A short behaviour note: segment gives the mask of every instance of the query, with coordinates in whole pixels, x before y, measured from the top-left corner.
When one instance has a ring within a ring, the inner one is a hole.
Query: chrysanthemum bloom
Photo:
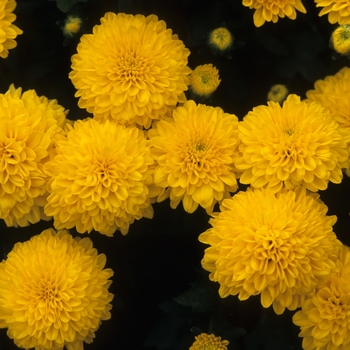
[[[223,27],[220,27],[215,29],[210,33],[209,38],[209,44],[212,48],[221,51],[219,52],[223,52],[231,48],[233,43],[233,37],[231,33],[227,28]]]
[[[159,121],[154,128],[149,131],[152,155],[157,163],[154,176],[154,184],[164,189],[164,193],[159,197],[158,201],[165,200],[170,194],[170,204],[173,209],[182,201],[185,211],[191,213],[195,211],[199,205],[211,212],[215,204],[230,196],[230,192],[235,192],[237,188],[236,172],[233,164],[238,157],[238,118],[234,115],[225,113],[221,108],[216,108],[200,104],[196,105],[191,99],[182,106],[175,109],[173,113],[173,119]]]
[[[339,126],[329,112],[317,103],[300,101],[300,97],[293,94],[286,99],[281,107],[279,103],[273,102],[268,102],[268,106],[259,106],[254,108],[239,125],[241,144],[239,148],[243,155],[235,163],[238,169],[244,171],[239,181],[244,184],[250,184],[256,188],[267,186],[277,192],[283,187],[292,189],[301,184],[311,191],[323,190],[327,188],[329,182],[340,183],[342,179],[341,163],[348,159],[348,154],[346,142],[339,131]]]
[[[221,340],[221,337],[217,337],[213,334],[212,334],[203,333],[195,337],[195,341],[189,349],[190,350],[227,350],[227,346],[230,342],[226,340]]]
[[[63,26],[62,29],[63,34],[67,37],[73,37],[77,34],[78,34],[81,29],[82,25],[82,21],[81,17],[75,15],[71,15],[66,18]]]
[[[333,276],[310,298],[306,300],[301,310],[296,313],[293,317],[293,323],[301,327],[300,337],[303,337],[303,349],[308,350],[348,350],[350,346],[350,251],[349,247],[344,246],[340,255],[338,264],[339,270],[337,274]]]
[[[281,104],[286,98],[289,92],[286,86],[282,84],[276,84],[272,86],[267,96],[267,100],[270,101],[277,102]]]
[[[348,54],[350,51],[350,25],[342,25],[340,26],[334,30],[331,36],[330,44],[336,52],[342,55]]]
[[[124,235],[128,232],[129,226],[134,220],[144,217],[152,218],[153,212],[150,201],[150,192],[148,186],[153,182],[151,165],[153,164],[149,147],[143,132],[135,127],[128,127],[108,121],[101,123],[92,119],[74,122],[74,128],[67,135],[67,139],[59,142],[57,149],[58,155],[47,166],[51,171],[52,179],[50,186],[50,192],[45,209],[46,215],[53,216],[56,229],[69,229],[75,226],[79,233],[90,232],[94,229],[111,237],[118,228]]]
[[[255,27],[261,27],[266,21],[276,23],[279,17],[283,18],[286,16],[291,19],[296,19],[296,10],[306,14],[306,10],[302,4],[301,0],[243,0],[243,5],[250,8],[255,10],[253,18]]]
[[[341,25],[344,24],[350,24],[350,0],[315,0],[316,7],[323,7],[319,14],[319,17],[323,15],[328,14],[328,21],[332,24],[337,23]]]
[[[4,58],[8,58],[9,50],[14,48],[18,45],[15,40],[17,36],[24,32],[11,22],[13,22],[16,20],[16,16],[13,12],[17,5],[15,0],[2,0],[0,3],[0,57]]]
[[[339,124],[338,129],[343,138],[347,144],[347,148],[350,155],[350,68],[345,67],[333,76],[328,76],[323,80],[316,81],[314,85],[314,90],[307,91],[306,95],[308,101],[316,102],[328,110],[329,110],[332,116],[337,122]],[[346,169],[348,175],[350,175],[350,158],[348,157],[345,161],[340,164],[342,168]]]
[[[48,194],[46,184],[49,178],[44,169],[45,163],[55,155],[55,144],[59,138],[64,138],[64,132],[60,125],[64,125],[66,113],[63,108],[54,100],[50,101],[44,96],[38,97],[34,90],[29,90],[23,93],[21,88],[16,89],[12,84],[6,94],[0,94],[0,108],[1,112],[0,121],[0,218],[5,220],[6,226],[25,226],[31,223],[35,223],[42,219],[49,219],[42,211]]]
[[[184,91],[188,89],[190,69],[187,65],[188,57],[190,52],[171,30],[166,28],[166,22],[158,20],[157,16],[129,15],[122,13],[116,14],[108,12],[101,20],[101,24],[93,27],[93,34],[87,34],[82,36],[77,48],[78,53],[72,56],[72,71],[69,76],[77,90],[75,96],[79,98],[78,106],[93,114],[96,119],[104,120],[111,118],[123,124],[138,124],[149,128],[152,119],[157,119],[165,114],[169,107],[175,107],[178,102],[183,99]]]
[[[211,64],[207,64],[203,65],[198,65],[192,72],[190,78],[190,83],[191,89],[195,95],[206,98],[210,96],[218,87],[221,81],[219,78],[219,73],[218,69]]]
[[[42,350],[63,350],[63,346],[68,350],[74,350],[83,349],[83,342],[91,343],[102,321],[110,319],[111,301],[114,295],[109,293],[108,289],[112,282],[108,279],[114,274],[110,268],[104,269],[106,262],[106,256],[97,252],[89,238],[74,238],[66,231],[61,231],[57,233],[51,228],[33,237],[28,241],[16,244],[5,260],[0,263],[0,328],[8,328],[7,333],[19,348]]]
[[[211,246],[206,249],[202,264],[203,268],[210,272],[210,280],[220,283],[219,293],[222,298],[232,295],[238,295],[239,300],[245,300],[254,295],[260,295],[263,307],[267,308],[272,304],[276,313],[281,314],[286,308],[293,310],[301,306],[306,296],[313,293],[317,285],[326,277],[335,266],[335,261],[339,252],[341,245],[333,232],[332,227],[336,221],[336,216],[326,216],[327,208],[319,199],[317,194],[308,194],[305,188],[301,186],[294,190],[283,190],[277,194],[269,189],[249,189],[245,192],[239,192],[230,199],[225,199],[222,203],[220,213],[214,213],[210,223],[212,227],[198,237],[201,242]]]

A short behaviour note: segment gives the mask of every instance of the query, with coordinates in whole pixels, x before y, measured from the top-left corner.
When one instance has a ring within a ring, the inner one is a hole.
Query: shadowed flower
[[[232,47],[233,41],[233,37],[231,33],[227,28],[223,27],[220,27],[215,29],[210,33],[209,38],[209,44],[212,49],[216,50],[221,53],[226,51]]]
[[[48,203],[45,207],[46,214],[54,217],[54,224],[57,229],[69,229],[75,227],[79,233],[90,232],[94,229],[111,237],[118,228],[124,235],[128,232],[129,226],[135,219],[146,217],[150,218],[154,215],[149,196],[152,194],[147,186],[152,183],[152,170],[150,166],[153,164],[148,143],[142,131],[135,127],[127,127],[108,121],[101,123],[92,119],[87,119],[82,121],[76,121],[73,128],[67,133],[67,139],[60,142],[57,148],[58,155],[47,166],[52,176],[50,187],[51,192],[48,198]]]
[[[286,16],[291,19],[296,19],[296,10],[306,14],[306,10],[302,4],[301,0],[243,0],[243,5],[251,9],[255,9],[254,15],[253,17],[255,26],[258,27],[262,26],[266,21],[275,23],[278,21],[278,17],[284,18]]]
[[[267,100],[270,101],[277,102],[281,104],[286,98],[289,92],[286,86],[282,84],[276,84],[272,86],[267,96]]]
[[[341,25],[350,23],[350,4],[349,0],[315,0],[316,7],[323,7],[319,14],[319,17],[323,15],[328,14],[328,21],[332,24],[337,23]]]
[[[195,337],[195,341],[189,349],[190,350],[227,350],[227,346],[230,342],[226,340],[221,340],[221,337],[217,337],[213,334],[212,334],[203,333]]]
[[[5,220],[6,226],[26,226],[30,223],[35,223],[42,219],[49,219],[43,212],[43,208],[46,203],[47,192],[46,183],[49,178],[44,169],[45,163],[55,155],[55,144],[57,140],[64,137],[63,127],[65,123],[66,115],[64,108],[57,104],[56,100],[49,101],[45,96],[38,97],[33,89],[23,93],[21,88],[16,89],[12,84],[6,94],[0,94],[0,107],[1,111],[0,122],[0,218]]]
[[[344,350],[348,350],[350,346],[350,251],[349,247],[344,246],[340,255],[338,263],[338,272],[331,277],[328,282],[321,286],[315,294],[310,298],[306,300],[301,310],[296,313],[293,317],[293,322],[301,328],[299,336],[303,338],[303,349],[308,350],[324,350],[329,349]]]
[[[28,241],[16,244],[5,260],[0,263],[0,328],[8,328],[7,333],[18,347],[28,349],[53,350],[62,350],[64,346],[69,350],[83,349],[83,342],[91,343],[102,320],[108,320],[111,316],[110,311],[113,294],[109,293],[108,289],[112,282],[108,279],[114,275],[112,269],[104,269],[106,262],[106,256],[97,252],[89,238],[74,238],[66,231],[61,231],[57,233],[51,228],[33,237]]]
[[[95,118],[103,120],[111,118],[123,124],[136,124],[149,127],[152,120],[160,118],[171,108],[175,107],[179,101],[184,101],[184,92],[189,84],[189,75],[191,71],[187,64],[187,59],[190,52],[171,30],[166,28],[166,22],[158,20],[157,16],[129,15],[122,13],[116,14],[109,12],[101,20],[101,24],[93,27],[93,34],[86,34],[82,36],[77,48],[78,53],[72,56],[72,71],[69,76],[77,90],[75,96],[79,98],[78,106],[94,114]]]
[[[347,55],[350,51],[350,26],[348,25],[341,25],[332,32],[330,43],[331,45],[336,52],[342,55]]]
[[[288,189],[292,189],[301,184],[311,191],[323,190],[327,188],[329,182],[340,183],[342,179],[341,163],[348,159],[348,154],[346,142],[340,133],[338,124],[331,115],[329,111],[325,109],[317,103],[301,101],[299,97],[293,94],[288,96],[281,107],[279,103],[273,102],[268,102],[268,106],[259,106],[254,108],[239,125],[241,143],[239,148],[243,156],[238,159],[235,164],[237,168],[243,171],[240,182],[244,184],[250,184],[257,189],[266,186],[278,192],[283,186]]]
[[[182,106],[175,109],[173,113],[173,119],[159,121],[154,128],[149,131],[152,155],[157,163],[154,176],[155,185],[164,189],[164,193],[159,196],[158,201],[164,200],[170,195],[171,208],[175,208],[182,200],[185,211],[191,213],[195,211],[199,205],[211,212],[215,203],[230,196],[229,192],[236,192],[237,184],[234,162],[238,157],[238,120],[236,116],[226,113],[220,108],[216,108],[200,104],[196,105],[191,99]]]
[[[336,221],[336,216],[326,216],[327,208],[319,199],[317,194],[308,195],[305,188],[301,186],[292,191],[284,190],[276,194],[268,189],[249,189],[245,192],[239,192],[230,199],[225,199],[221,205],[221,213],[214,213],[210,223],[212,227],[198,237],[201,242],[211,246],[206,249],[202,264],[203,268],[210,272],[210,280],[220,283],[219,293],[222,298],[232,295],[238,295],[239,300],[245,300],[254,295],[260,295],[262,305],[266,308],[272,304],[276,314],[282,314],[286,308],[293,310],[302,305],[306,296],[314,293],[316,286],[324,280],[335,266],[335,261],[339,252],[341,245],[333,232],[332,227]]]
[[[16,20],[16,16],[13,12],[17,5],[15,0],[4,0],[0,2],[0,57],[4,58],[8,58],[9,50],[14,48],[18,45],[15,40],[17,36],[24,32],[11,22],[13,22]]]
[[[192,72],[190,78],[190,83],[191,89],[195,95],[206,98],[210,96],[218,87],[221,81],[219,78],[219,73],[218,69],[211,64],[207,64],[203,65],[198,65]]]

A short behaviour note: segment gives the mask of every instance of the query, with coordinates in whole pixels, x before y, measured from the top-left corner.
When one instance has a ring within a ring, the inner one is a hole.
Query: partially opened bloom
[[[292,94],[284,102],[282,106],[275,102],[268,102],[268,106],[257,106],[245,116],[239,127],[241,143],[239,148],[243,156],[238,159],[234,165],[243,172],[239,181],[244,184],[250,184],[257,189],[266,186],[276,191],[284,187],[292,189],[301,184],[311,191],[323,190],[327,188],[329,182],[340,183],[342,179],[342,165],[348,158],[347,144],[339,130],[339,126],[329,111],[318,104],[313,102],[300,101],[300,97]]]
[[[222,203],[220,213],[214,213],[210,223],[212,227],[198,237],[201,242],[211,246],[206,249],[202,263],[203,268],[210,272],[210,279],[220,284],[219,293],[222,298],[232,295],[238,295],[239,300],[245,300],[254,295],[260,295],[262,306],[268,308],[271,304],[277,314],[281,314],[286,308],[293,310],[302,305],[305,297],[314,293],[315,289],[330,273],[334,267],[341,245],[333,232],[332,227],[336,221],[336,216],[326,216],[327,208],[318,198],[316,194],[309,195],[305,188],[301,186],[294,190],[283,190],[277,194],[268,189],[249,189],[245,192],[239,192],[230,199],[225,199]]]
[[[350,51],[350,25],[341,25],[332,32],[330,43],[331,45],[336,52],[342,55],[347,55]]]
[[[328,14],[328,21],[332,24],[336,23],[341,24],[350,24],[350,0],[315,0],[316,7],[323,7],[319,14],[319,17],[323,15]]]
[[[204,98],[208,97],[216,90],[219,85],[221,81],[219,78],[219,73],[218,69],[211,64],[203,64],[205,65],[200,65],[195,68],[192,72],[190,78],[190,83],[191,89],[194,93],[196,95]]]
[[[223,27],[219,27],[210,32],[208,41],[211,48],[215,51],[220,53],[224,53],[232,47],[234,39],[232,34],[231,33],[227,28]]]
[[[0,57],[7,58],[9,53],[9,50],[14,48],[18,45],[15,40],[17,36],[24,32],[12,23],[16,20],[16,16],[13,12],[17,5],[15,0],[2,0],[0,3]]]
[[[149,127],[152,120],[160,118],[171,108],[175,107],[178,102],[183,100],[184,92],[189,84],[189,75],[191,71],[187,65],[187,59],[190,52],[172,31],[166,28],[166,22],[158,20],[157,16],[129,15],[122,13],[115,14],[108,11],[101,20],[101,24],[93,27],[93,34],[86,34],[82,36],[77,48],[78,53],[72,56],[72,70],[69,76],[77,90],[75,96],[79,98],[79,107],[84,108],[98,119],[103,120],[110,118],[124,124],[136,124]]]
[[[112,269],[105,269],[106,256],[97,252],[89,238],[74,238],[66,231],[61,231],[57,233],[51,228],[33,237],[28,241],[16,244],[5,260],[0,263],[0,328],[8,328],[7,333],[19,348],[42,350],[63,350],[63,346],[68,350],[83,349],[83,342],[91,343],[102,321],[110,319],[111,301],[114,295],[107,291],[112,282],[108,279],[113,275]]]
[[[200,104],[196,105],[191,99],[182,106],[175,109],[173,113],[173,119],[159,121],[149,133],[150,137],[152,155],[156,162],[154,178],[155,184],[164,189],[164,193],[159,197],[159,201],[170,196],[171,207],[175,208],[182,201],[185,210],[190,213],[194,212],[199,205],[211,212],[215,204],[230,196],[230,192],[235,192],[237,189],[236,170],[233,164],[238,157],[238,120],[236,116],[226,113],[220,108],[216,108]]]
[[[221,337],[217,337],[213,334],[212,334],[203,333],[195,337],[195,341],[189,349],[190,350],[227,350],[227,346],[230,342],[226,340],[221,340]]]
[[[0,218],[4,220],[7,226],[25,226],[31,223],[35,223],[42,219],[49,219],[43,212],[43,208],[46,203],[46,198],[48,194],[46,186],[49,177],[43,166],[55,155],[55,147],[57,140],[64,137],[64,132],[62,128],[65,124],[66,114],[63,107],[57,104],[56,100],[49,101],[45,96],[39,97],[34,90],[28,90],[23,93],[21,88],[16,89],[12,84],[6,94],[0,94],[0,108],[1,112],[0,119]]]
[[[286,98],[287,97],[289,92],[287,87],[285,85],[281,84],[274,84],[270,89],[270,90],[267,95],[267,100],[270,101],[277,102],[281,104]]]
[[[349,349],[350,345],[350,247],[344,246],[341,252],[338,262],[338,272],[331,277],[326,283],[322,285],[312,297],[306,300],[301,310],[296,313],[293,317],[293,322],[301,328],[299,336],[303,338],[302,344],[304,350],[324,350],[328,349],[345,350]]]
[[[243,0],[243,5],[251,9],[255,9],[254,15],[253,17],[255,26],[258,27],[262,26],[266,21],[276,23],[279,17],[283,18],[286,16],[291,19],[296,19],[296,10],[306,14],[306,10],[301,1],[302,0]]]
[[[108,121],[101,123],[93,119],[77,120],[67,135],[67,139],[59,142],[57,149],[57,156],[46,166],[52,177],[49,185],[50,193],[44,210],[46,214],[54,217],[54,224],[57,229],[69,229],[75,226],[78,232],[82,233],[94,230],[111,237],[118,228],[124,235],[128,232],[129,226],[134,220],[144,217],[152,218],[153,214],[150,199],[151,193],[148,187],[152,182],[152,167],[153,161],[147,141],[142,131],[135,127],[128,127]]]

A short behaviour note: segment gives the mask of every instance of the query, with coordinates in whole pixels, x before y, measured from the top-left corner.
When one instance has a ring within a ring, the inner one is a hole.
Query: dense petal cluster
[[[258,27],[262,26],[266,21],[276,23],[279,17],[283,18],[286,16],[291,19],[296,19],[296,10],[306,14],[306,10],[301,1],[302,0],[243,0],[243,5],[251,9],[255,9],[254,15],[253,17],[255,26]]]
[[[226,113],[220,108],[216,108],[200,104],[196,105],[191,99],[182,106],[175,109],[173,113],[173,119],[159,121],[149,133],[150,137],[152,155],[156,162],[156,167],[154,177],[155,184],[164,189],[164,193],[159,197],[159,201],[165,199],[170,195],[171,207],[175,209],[181,200],[185,210],[190,213],[194,212],[199,205],[211,212],[215,204],[230,196],[229,192],[235,192],[237,188],[236,172],[233,164],[238,157],[238,120],[236,116]]]
[[[33,237],[28,241],[16,244],[5,260],[0,263],[0,328],[8,328],[7,334],[19,348],[42,350],[63,350],[64,345],[67,350],[83,349],[83,342],[91,343],[102,320],[108,320],[111,316],[110,312],[113,295],[107,291],[111,283],[109,279],[113,274],[112,269],[104,269],[106,262],[106,256],[97,252],[89,238],[74,238],[66,231],[61,231],[57,233],[51,228]]]
[[[314,89],[307,91],[306,95],[308,101],[316,102],[331,112],[332,117],[338,122],[338,130],[347,144],[347,149],[350,154],[350,67],[344,67],[337,73],[335,75],[329,76],[322,80],[317,80],[314,85]],[[350,168],[350,158],[348,157],[345,161],[341,163],[341,167],[346,168],[348,172]]]
[[[166,28],[166,22],[158,20],[157,16],[129,15],[122,13],[116,14],[109,12],[101,20],[101,24],[93,27],[93,34],[86,34],[82,36],[77,48],[78,53],[72,56],[72,71],[69,76],[77,90],[75,96],[79,98],[79,106],[94,114],[95,118],[105,120],[110,118],[124,124],[138,124],[146,127],[150,126],[152,119],[157,119],[164,115],[170,107],[175,107],[178,102],[183,100],[184,93],[189,84],[189,75],[191,71],[187,65],[187,60],[190,52],[171,30]]]
[[[12,23],[16,20],[16,16],[13,12],[17,5],[15,0],[4,0],[0,2],[0,57],[4,58],[8,57],[9,51],[7,51],[14,48],[18,45],[15,40],[17,36],[23,33],[21,29]]]
[[[226,340],[221,340],[221,337],[217,337],[213,334],[212,334],[203,333],[195,337],[195,341],[189,349],[190,350],[227,350],[227,346],[230,342]]]
[[[153,216],[153,211],[150,202],[150,192],[147,186],[152,183],[152,171],[151,166],[153,162],[148,144],[142,130],[135,127],[128,127],[108,121],[101,123],[93,119],[87,119],[82,121],[76,121],[73,128],[67,133],[67,139],[59,142],[57,149],[57,156],[47,164],[47,169],[51,172],[50,193],[44,210],[47,215],[54,217],[54,224],[57,229],[69,229],[75,226],[78,232],[82,233],[94,230],[111,237],[118,228],[124,235],[128,232],[129,226],[135,219],[139,219],[144,216],[149,218]]]
[[[306,300],[301,310],[296,313],[293,317],[293,322],[301,328],[300,337],[303,337],[302,345],[304,350],[347,350],[350,346],[350,247],[344,246],[340,255],[338,263],[338,272],[334,275],[310,298]]]
[[[340,24],[350,24],[350,0],[315,0],[316,7],[323,7],[319,14],[319,17],[323,15],[328,14],[328,19],[331,24],[337,23]]]
[[[34,90],[28,90],[23,93],[21,88],[16,89],[12,84],[6,94],[0,94],[0,108],[1,112],[0,121],[0,218],[5,220],[6,226],[25,226],[31,223],[35,223],[42,219],[47,219],[43,212],[43,208],[46,203],[47,192],[46,185],[48,178],[44,168],[45,163],[55,154],[55,145],[58,139],[64,138],[64,132],[62,128],[65,124],[66,114],[63,107],[57,104],[56,100],[49,101],[45,96],[39,97]]]
[[[225,199],[222,204],[220,213],[215,213],[210,221],[212,227],[198,237],[200,241],[211,246],[206,249],[202,264],[203,268],[210,272],[210,279],[220,283],[219,293],[222,298],[232,295],[238,295],[240,300],[245,300],[251,296],[260,294],[263,307],[268,307],[272,304],[276,314],[281,314],[286,308],[293,310],[302,305],[306,296],[313,294],[317,285],[327,277],[335,266],[335,261],[342,244],[337,240],[332,228],[336,220],[336,216],[326,216],[327,208],[318,198],[317,194],[308,194],[305,188],[301,186],[294,190],[284,190],[276,194],[268,189],[249,189],[245,192],[239,192],[230,199]]]
[[[284,187],[292,189],[301,184],[311,191],[323,190],[327,188],[329,182],[340,183],[342,179],[342,163],[348,159],[347,143],[340,133],[338,124],[329,111],[318,104],[313,102],[300,101],[300,97],[290,94],[281,107],[279,103],[273,102],[268,102],[268,106],[259,106],[254,108],[239,125],[241,144],[239,148],[242,154],[235,164],[237,168],[243,171],[240,182],[244,184],[250,184],[257,189],[266,186],[277,191]]]
[[[208,97],[216,90],[219,85],[221,81],[219,78],[219,73],[218,69],[211,64],[207,64],[203,65],[198,65],[192,72],[190,77],[190,81],[191,89],[194,93],[196,95],[203,97]]]
[[[333,48],[337,53],[341,55],[345,55],[349,53],[350,51],[350,25],[340,25],[339,27],[334,30],[331,36],[330,43]]]
[[[229,30],[227,28],[223,27],[219,27],[210,32],[208,42],[211,48],[218,52],[223,53],[230,49],[232,47],[234,40],[233,36]]]

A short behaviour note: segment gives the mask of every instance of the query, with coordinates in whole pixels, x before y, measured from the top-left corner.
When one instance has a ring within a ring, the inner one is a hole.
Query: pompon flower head
[[[250,184],[257,189],[266,186],[278,192],[283,186],[290,190],[301,184],[311,191],[323,190],[327,188],[329,182],[340,183],[342,179],[341,165],[348,157],[348,152],[346,142],[340,133],[338,124],[327,110],[318,104],[313,102],[300,101],[300,97],[293,94],[287,97],[282,106],[275,102],[268,102],[268,106],[257,106],[245,116],[239,127],[241,143],[239,149],[243,155],[235,163],[236,167],[243,172],[239,181],[244,184]]]
[[[135,127],[128,127],[108,121],[101,123],[93,119],[77,120],[67,135],[67,139],[59,142],[57,149],[57,156],[46,165],[52,176],[50,184],[50,192],[45,210],[46,215],[53,216],[56,229],[69,229],[75,227],[79,233],[90,232],[94,230],[111,237],[118,228],[124,235],[128,232],[129,226],[135,219],[154,216],[150,200],[152,192],[147,186],[152,184],[153,160],[143,131]]]
[[[230,196],[230,192],[235,192],[237,188],[236,171],[233,164],[238,157],[238,118],[234,115],[225,113],[221,108],[216,108],[200,104],[196,105],[191,99],[182,106],[175,109],[173,113],[173,119],[163,120],[157,122],[155,127],[149,131],[152,155],[156,162],[154,178],[155,185],[165,190],[159,197],[158,202],[170,196],[170,204],[173,209],[182,201],[185,211],[191,213],[195,211],[199,205],[211,212],[215,204]]]
[[[9,50],[14,48],[18,45],[15,40],[17,36],[24,32],[11,22],[13,22],[16,20],[16,16],[13,12],[17,5],[15,0],[2,0],[0,3],[0,57],[7,58],[9,53]]]
[[[166,28],[166,22],[158,20],[157,16],[129,15],[122,13],[116,14],[109,12],[101,19],[101,24],[93,27],[93,34],[86,34],[82,36],[77,48],[78,53],[72,56],[72,71],[69,76],[77,90],[75,96],[79,98],[79,107],[84,108],[98,119],[105,120],[110,118],[124,124],[137,124],[148,128],[153,119],[159,119],[171,108],[175,107],[178,102],[184,100],[184,91],[188,89],[190,69],[187,65],[187,59],[190,52],[172,31]]]
[[[223,53],[228,51],[232,47],[234,40],[233,36],[229,30],[227,28],[223,27],[219,27],[210,32],[208,41],[210,48],[211,48],[217,53]]]
[[[319,288],[317,292],[313,296],[306,300],[301,310],[296,313],[293,317],[293,322],[301,328],[299,336],[303,338],[302,344],[304,350],[324,350],[329,349],[344,350],[348,350],[350,346],[350,251],[349,247],[344,246],[342,250],[337,263],[338,267],[338,272],[330,277],[327,282]]]
[[[286,98],[287,97],[289,92],[287,87],[285,86],[287,85],[279,84],[274,84],[270,89],[270,90],[267,95],[267,100],[270,101],[277,102],[281,104]]]
[[[239,300],[245,300],[254,295],[260,295],[262,305],[266,308],[272,305],[277,314],[282,314],[286,308],[293,310],[302,305],[306,296],[314,293],[315,289],[330,273],[334,267],[341,245],[333,232],[332,227],[336,221],[336,216],[326,216],[327,208],[319,199],[318,194],[308,194],[305,188],[301,186],[294,190],[283,190],[277,194],[269,189],[255,189],[250,188],[245,192],[239,192],[230,199],[225,199],[222,204],[220,213],[214,213],[210,223],[212,227],[198,237],[201,242],[211,246],[206,249],[202,263],[203,268],[210,272],[210,280],[220,283],[219,293],[222,298],[232,295],[238,295]]]
[[[330,43],[332,47],[337,53],[341,55],[345,55],[349,54],[350,50],[350,25],[339,25],[333,32],[331,36]]]
[[[57,104],[56,100],[49,101],[45,96],[39,97],[34,90],[28,90],[23,93],[21,88],[16,89],[12,84],[6,94],[0,94],[0,107],[1,111],[0,122],[0,218],[4,220],[7,226],[26,226],[30,223],[35,223],[42,219],[50,219],[43,213],[43,208],[46,203],[47,192],[46,183],[49,179],[44,167],[47,161],[55,155],[55,143],[64,136],[64,130],[59,126],[64,126],[66,115],[63,107]]]
[[[83,342],[91,343],[102,321],[110,319],[111,301],[114,295],[109,293],[108,289],[112,282],[108,279],[114,275],[112,269],[105,269],[106,256],[97,252],[89,238],[74,238],[66,231],[61,231],[57,233],[51,228],[33,237],[28,241],[16,244],[5,260],[0,263],[0,328],[8,328],[7,333],[19,348],[42,350],[62,350],[64,346],[68,350],[83,349]]]
[[[317,80],[314,85],[314,89],[307,91],[306,95],[307,97],[307,101],[316,102],[326,109],[330,111],[331,115],[338,123],[338,130],[347,144],[347,149],[350,154],[350,67],[344,67],[334,75],[328,76],[322,80]],[[340,163],[341,167],[346,169],[348,175],[350,175],[350,158],[348,157],[345,161]]]
[[[328,21],[332,24],[336,23],[341,24],[350,24],[350,0],[315,0],[316,7],[323,7],[318,16],[322,16],[328,13]]]
[[[217,337],[213,334],[212,334],[203,333],[195,337],[195,341],[189,349],[190,350],[227,350],[227,346],[230,342],[226,340],[221,340],[221,337]]]
[[[195,68],[192,72],[190,78],[190,84],[192,92],[196,95],[200,97],[206,98],[212,95],[212,93],[216,90],[219,85],[221,81],[219,78],[219,73],[218,69],[211,64],[203,64],[205,65],[200,65]]]
[[[254,15],[253,17],[255,26],[258,27],[262,26],[266,21],[276,23],[279,17],[283,18],[286,16],[291,19],[296,19],[296,10],[306,14],[306,10],[301,1],[302,0],[243,0],[243,5],[251,9],[255,9]]]

